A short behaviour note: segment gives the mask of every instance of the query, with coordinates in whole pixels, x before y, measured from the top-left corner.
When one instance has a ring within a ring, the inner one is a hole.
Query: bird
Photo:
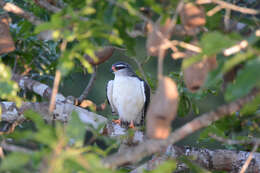
[[[114,74],[114,80],[108,81],[106,89],[107,99],[110,106],[113,114],[118,114],[119,119],[112,121],[123,126],[127,126],[130,128],[135,128],[135,126],[139,126],[144,124],[145,115],[150,101],[150,88],[146,81],[145,81],[138,76],[137,75],[129,64],[125,62],[120,61],[113,64],[110,71]]]

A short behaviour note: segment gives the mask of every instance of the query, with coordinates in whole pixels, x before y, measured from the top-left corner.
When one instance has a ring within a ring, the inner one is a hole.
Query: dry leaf
[[[150,24],[147,25],[148,35],[146,45],[147,51],[150,56],[158,56],[160,47],[164,42],[163,40],[165,39],[169,39],[171,36],[171,31],[172,29],[171,24],[171,20],[168,18],[163,26],[161,26],[160,22],[161,22],[160,18],[154,25]]]
[[[149,106],[146,118],[146,132],[149,138],[163,139],[167,138],[170,132],[171,128],[171,121],[175,118],[178,106],[178,94],[177,87],[173,80],[172,79],[168,77],[164,77],[164,78],[160,80],[159,85],[154,96],[153,97]]]
[[[10,52],[15,50],[15,46],[12,38],[9,31],[9,23],[8,19],[9,20],[8,16],[4,15],[1,15],[0,18],[0,55],[6,53]]]
[[[186,3],[180,13],[181,21],[184,26],[185,29],[188,35],[195,35],[199,32],[198,27],[203,26],[205,25],[206,21],[205,16],[205,12],[203,7],[195,5],[196,4],[190,3]]]
[[[200,6],[198,6],[192,3],[188,3],[184,5],[183,9],[180,13],[181,19],[182,24],[185,26],[191,27],[193,28],[201,26],[204,26],[206,22],[204,8]]]
[[[204,83],[208,74],[208,72],[216,68],[217,67],[217,63],[216,56],[212,57],[211,57],[204,59],[201,61],[193,64],[184,70],[184,81],[187,87],[191,92],[195,92],[201,88],[201,87]]]
[[[94,59],[87,55],[85,55],[85,59],[91,64],[94,65],[98,65],[104,62],[112,56],[114,52],[115,48],[111,46],[108,46],[103,49],[99,51],[95,52],[96,57],[98,58],[97,61],[94,61]]]

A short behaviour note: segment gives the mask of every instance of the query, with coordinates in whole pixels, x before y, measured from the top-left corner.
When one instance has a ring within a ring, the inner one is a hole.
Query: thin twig
[[[19,57],[18,54],[16,57],[15,55],[14,65],[12,70],[12,74],[16,73],[17,63],[17,61]]]
[[[235,45],[231,47],[224,50],[223,53],[225,56],[229,56],[238,52],[242,50],[243,49],[245,49],[248,45],[248,41],[244,40]]]
[[[243,13],[254,15],[256,15],[260,13],[260,11],[258,10],[242,7],[237,6],[233,4],[223,1],[219,0],[197,0],[196,3],[199,4],[203,4],[214,3],[219,5],[223,8],[229,9],[235,11],[237,11]]]
[[[56,70],[56,71],[53,87],[52,91],[51,98],[49,106],[49,113],[51,114],[53,111],[55,106],[56,100],[56,96],[58,92],[58,89],[61,78],[61,74],[60,70]],[[62,52],[64,52],[66,48],[67,44],[67,41],[65,40],[63,40],[60,46],[61,53]]]
[[[56,100],[56,96],[58,92],[58,87],[60,82],[61,76],[61,72],[58,70],[56,70],[55,78],[54,81],[52,93],[50,102],[49,107],[49,113],[51,114],[53,112],[55,105]]]
[[[161,45],[159,51],[158,63],[158,67],[157,68],[158,72],[157,73],[158,81],[162,79],[163,77],[163,63],[165,52],[165,50]]]
[[[183,8],[184,4],[184,0],[181,0],[178,4],[176,10],[176,11],[173,17],[172,18],[170,26],[171,30],[173,30],[174,29],[177,22],[178,16],[180,12]]]
[[[256,151],[258,149],[259,143],[256,143],[253,148],[246,161],[240,171],[240,173],[245,173],[245,172],[249,165],[253,157],[253,155]]]
[[[224,20],[225,31],[229,31],[230,29],[230,20],[231,10],[229,9],[225,9],[225,13]]]
[[[144,71],[141,63],[134,57],[129,57],[134,60],[137,65],[139,70],[141,72],[143,79],[144,77],[145,82],[148,82],[147,78]]]
[[[202,52],[202,49],[199,47],[192,44],[187,43],[182,41],[174,40],[170,42],[174,45],[177,45],[188,50],[199,53]]]
[[[78,99],[79,104],[86,98],[89,92],[93,85],[96,78],[97,66],[94,66],[93,69],[94,70],[92,74],[91,73],[91,77],[85,89]]]
[[[234,140],[223,138],[214,134],[210,133],[208,135],[214,139],[220,142],[223,142],[230,145],[243,144],[253,144],[260,143],[260,139],[256,138],[253,138],[249,140],[248,139],[246,140]]]
[[[131,8],[131,12],[135,14],[134,15],[138,16],[138,17],[146,22],[148,22],[152,24],[154,24],[154,22],[146,16],[141,13],[140,12],[135,10],[136,9]],[[118,2],[114,0],[106,0],[109,2],[123,9],[128,11],[128,10],[127,6],[126,8],[127,2],[123,3]]]
[[[223,9],[222,6],[219,5],[215,7],[214,8],[207,12],[207,16],[212,16],[216,13]]]

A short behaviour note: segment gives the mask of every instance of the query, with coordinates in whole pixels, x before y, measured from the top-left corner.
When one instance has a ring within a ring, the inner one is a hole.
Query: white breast
[[[113,83],[113,102],[118,112],[120,119],[124,121],[129,121],[133,120],[137,123],[140,123],[141,118],[145,101],[145,99],[143,91],[143,86],[142,82],[138,79],[134,77],[118,76],[116,76]]]

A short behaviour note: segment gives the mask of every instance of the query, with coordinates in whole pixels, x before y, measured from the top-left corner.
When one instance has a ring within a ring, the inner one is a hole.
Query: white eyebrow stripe
[[[116,65],[116,67],[127,67],[124,65]]]

